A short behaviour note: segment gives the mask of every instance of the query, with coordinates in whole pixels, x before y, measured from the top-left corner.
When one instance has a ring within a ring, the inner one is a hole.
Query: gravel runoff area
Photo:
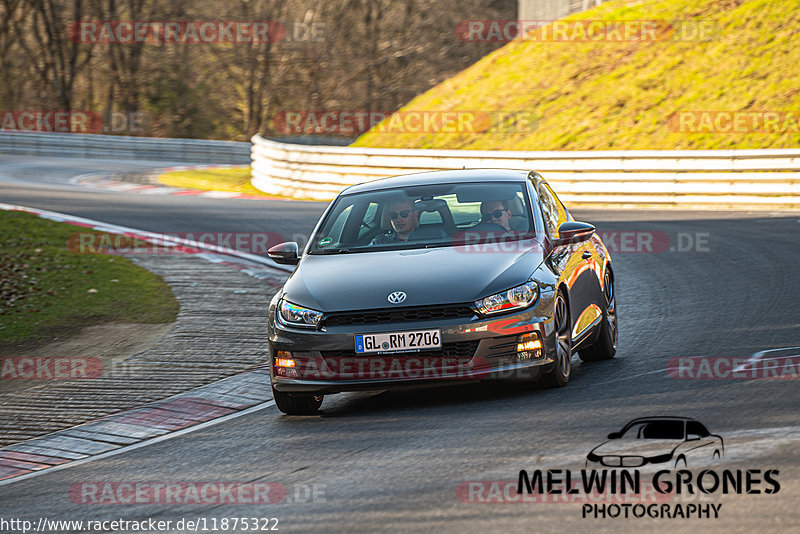
[[[218,260],[207,261],[201,254],[131,256],[136,263],[163,277],[171,287],[182,308],[172,330],[150,348],[106,367],[98,378],[49,380],[45,384],[0,395],[0,446],[17,443],[181,393],[257,367],[267,360],[266,318],[268,302],[289,275],[276,269],[262,268],[253,277]],[[92,357],[90,353],[74,357]]]

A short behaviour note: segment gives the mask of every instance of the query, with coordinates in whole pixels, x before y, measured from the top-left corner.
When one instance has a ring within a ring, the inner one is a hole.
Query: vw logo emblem
[[[388,294],[388,300],[390,303],[397,304],[401,303],[406,300],[407,296],[404,292],[400,291],[396,291]]]

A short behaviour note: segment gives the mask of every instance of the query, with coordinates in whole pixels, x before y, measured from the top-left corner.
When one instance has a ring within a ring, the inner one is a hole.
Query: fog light
[[[297,362],[292,357],[292,353],[287,351],[277,351],[275,359],[275,366],[274,370],[275,376],[285,378],[298,378]]]
[[[517,358],[522,359],[541,358],[542,352],[542,343],[540,338],[538,332],[531,332],[523,335],[518,343],[516,348],[517,352]]]
[[[299,376],[297,369],[292,368],[276,367],[275,372],[275,377],[292,378],[298,378]]]
[[[275,367],[290,368],[295,368],[296,364],[295,360],[290,358],[291,357],[291,353],[287,351],[278,351],[276,355],[275,362]]]

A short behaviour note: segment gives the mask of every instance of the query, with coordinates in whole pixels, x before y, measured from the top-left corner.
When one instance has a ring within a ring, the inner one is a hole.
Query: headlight
[[[313,327],[317,327],[322,319],[323,313],[290,303],[285,300],[281,300],[278,309],[278,319],[284,324],[292,326]]]
[[[538,297],[539,289],[537,283],[532,281],[515,287],[503,292],[480,299],[474,303],[480,312],[485,315],[489,315],[528,307],[535,302]]]
[[[673,456],[673,452],[665,454],[651,457],[646,459],[646,463],[663,463],[671,461]]]

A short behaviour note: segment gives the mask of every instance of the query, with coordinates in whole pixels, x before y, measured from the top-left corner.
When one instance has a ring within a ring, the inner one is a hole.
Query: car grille
[[[645,461],[643,457],[639,456],[603,456],[601,459],[601,464],[608,467],[638,467],[644,465]]]
[[[427,358],[446,358],[471,359],[474,355],[477,349],[479,342],[478,340],[442,344],[442,349],[433,351],[425,350],[418,353],[414,352],[393,354],[400,357],[406,356],[410,357],[423,356]],[[338,351],[321,351],[321,354],[324,359],[333,358],[358,357],[368,358],[372,356],[379,356],[375,354],[357,354],[352,350],[342,350]]]
[[[433,320],[453,318],[472,318],[476,313],[467,305],[449,305],[441,306],[373,310],[358,312],[337,312],[326,315],[322,321],[322,326],[339,326],[379,324],[387,323]]]

